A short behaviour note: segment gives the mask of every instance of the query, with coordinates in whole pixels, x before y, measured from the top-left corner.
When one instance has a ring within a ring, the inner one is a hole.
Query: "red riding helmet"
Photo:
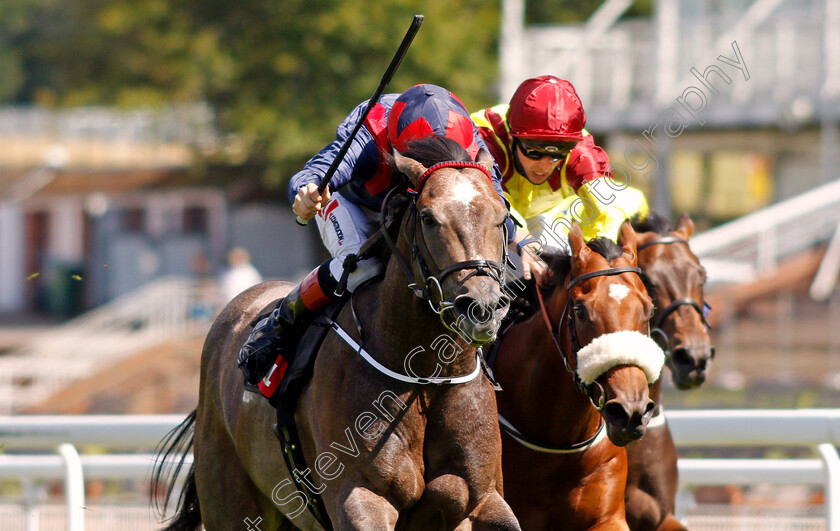
[[[474,127],[467,110],[455,94],[444,88],[431,84],[419,84],[405,91],[398,97],[389,113],[387,124],[388,138],[392,146],[401,152],[405,152],[408,142],[430,136],[453,139],[468,152],[471,158],[475,159],[479,149],[474,139]]]
[[[583,139],[582,131],[585,125],[585,115],[582,104],[573,86],[569,82],[550,75],[544,75],[526,80],[519,86],[511,99],[506,118],[510,127],[510,133],[515,137],[546,141],[579,141]]]

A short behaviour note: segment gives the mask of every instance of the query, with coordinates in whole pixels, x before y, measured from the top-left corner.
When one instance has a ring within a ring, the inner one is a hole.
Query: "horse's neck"
[[[409,361],[411,370],[415,375],[425,377],[434,375],[447,376],[466,374],[475,367],[475,348],[466,343],[457,335],[444,327],[439,316],[432,311],[428,303],[415,296],[412,290],[407,287],[408,280],[395,258],[391,257],[387,265],[384,279],[380,286],[378,310],[373,318],[377,332],[376,342],[378,347],[375,356],[388,367],[405,373],[406,358],[410,353],[415,352]],[[401,237],[396,245],[407,259],[411,255],[408,246]],[[460,352],[451,360],[453,352]]]
[[[580,442],[593,435],[601,421],[600,416],[589,400],[577,390],[572,374],[566,369],[561,356],[540,312],[513,328],[515,332],[509,354],[518,351],[521,356],[518,361],[505,367],[506,380],[522,383],[519,391],[514,393],[503,393],[505,401],[510,401],[514,418],[508,419],[525,434],[551,444],[560,445]],[[562,318],[561,313],[564,301],[552,297],[552,301],[546,301],[549,305],[551,316],[555,321]],[[562,348],[569,349],[567,342]]]

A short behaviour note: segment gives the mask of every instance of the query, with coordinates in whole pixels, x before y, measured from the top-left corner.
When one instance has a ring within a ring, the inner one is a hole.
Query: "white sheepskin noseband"
[[[665,358],[663,351],[650,337],[637,331],[620,331],[601,335],[579,350],[577,357],[577,372],[583,383],[590,384],[612,367],[620,365],[634,365],[639,367],[645,372],[648,383],[653,383],[659,378]]]

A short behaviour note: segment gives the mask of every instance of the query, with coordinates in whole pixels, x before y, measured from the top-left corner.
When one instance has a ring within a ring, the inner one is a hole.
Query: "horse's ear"
[[[485,149],[481,149],[477,155],[476,162],[481,165],[492,175],[493,172],[494,160],[491,154]]]
[[[618,244],[621,246],[624,257],[630,261],[635,265],[637,264],[637,259],[636,252],[637,248],[636,233],[629,220],[625,220],[622,224],[619,231],[619,239]]]
[[[683,213],[678,220],[675,227],[674,232],[678,233],[684,240],[689,240],[694,231],[694,224],[688,213]]]
[[[403,155],[397,150],[393,148],[393,153],[396,169],[407,177],[413,188],[417,186],[421,177],[425,172],[427,168],[417,161]]]
[[[568,237],[572,252],[572,256],[578,258],[576,259],[585,260],[589,256],[590,250],[583,239],[582,232],[580,225],[577,221],[573,221],[572,225],[569,231]]]

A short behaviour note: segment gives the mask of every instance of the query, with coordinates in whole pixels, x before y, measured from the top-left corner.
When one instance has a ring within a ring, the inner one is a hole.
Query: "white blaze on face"
[[[463,203],[467,207],[475,197],[479,195],[479,192],[473,183],[469,180],[463,179],[458,182],[453,188],[453,199]]]
[[[620,304],[623,299],[628,295],[629,291],[629,287],[623,284],[614,283],[609,285],[609,296],[613,299]]]

